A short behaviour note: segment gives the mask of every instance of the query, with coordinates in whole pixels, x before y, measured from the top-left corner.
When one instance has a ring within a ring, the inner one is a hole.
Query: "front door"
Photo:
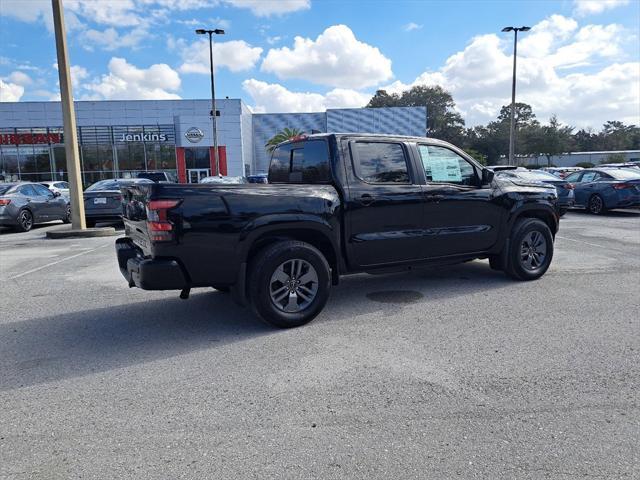
[[[204,178],[210,175],[210,169],[187,169],[187,175],[188,183],[199,183]]]
[[[346,209],[347,221],[347,247],[355,268],[364,268],[372,266],[409,261],[419,259],[422,255],[420,228],[423,216],[423,197],[422,186],[415,183],[415,173],[411,163],[407,146],[401,142],[362,139],[348,142],[347,147],[351,154],[353,168],[348,168],[348,193]]]
[[[424,185],[425,199],[423,231],[425,257],[430,258],[485,251],[490,249],[497,241],[500,222],[503,210],[493,198],[492,188],[481,187],[481,170],[452,149],[441,146],[418,144],[416,149],[426,177],[426,185]]]

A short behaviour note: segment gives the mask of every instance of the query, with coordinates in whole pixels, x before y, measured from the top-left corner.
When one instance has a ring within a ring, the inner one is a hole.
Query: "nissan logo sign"
[[[202,130],[196,127],[190,127],[184,134],[185,138],[190,142],[193,143],[197,143],[201,141],[204,136],[204,134]]]

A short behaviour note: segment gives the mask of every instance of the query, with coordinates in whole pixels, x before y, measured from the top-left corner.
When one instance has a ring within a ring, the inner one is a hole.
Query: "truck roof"
[[[351,132],[330,132],[326,133],[303,134],[283,142],[279,145],[317,138],[324,138],[333,136],[337,138],[340,137],[349,137],[351,136],[377,138],[388,138],[427,142],[436,145],[452,145],[447,142],[430,137],[411,136],[395,134],[367,133]]]

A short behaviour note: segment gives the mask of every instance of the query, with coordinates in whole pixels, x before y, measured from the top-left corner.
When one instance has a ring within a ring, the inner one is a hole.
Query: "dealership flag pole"
[[[64,141],[68,174],[69,188],[72,216],[72,230],[86,229],[81,177],[75,114],[73,100],[67,49],[62,0],[52,0],[53,16],[56,44],[63,122]]]

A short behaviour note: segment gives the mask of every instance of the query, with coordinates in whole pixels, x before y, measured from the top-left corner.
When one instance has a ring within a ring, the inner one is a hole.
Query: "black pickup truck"
[[[555,188],[496,177],[455,146],[431,138],[359,134],[317,134],[297,138],[279,145],[274,151],[269,170],[269,184],[221,185],[138,184],[123,188],[123,214],[126,236],[115,241],[119,266],[129,285],[149,290],[179,289],[184,299],[193,287],[209,287],[230,292],[238,303],[252,305],[257,315],[279,327],[295,327],[311,321],[324,307],[332,285],[337,285],[342,274],[413,268],[421,265],[450,264],[488,257],[491,268],[501,270],[517,280],[539,279],[550,266],[559,220]]]

